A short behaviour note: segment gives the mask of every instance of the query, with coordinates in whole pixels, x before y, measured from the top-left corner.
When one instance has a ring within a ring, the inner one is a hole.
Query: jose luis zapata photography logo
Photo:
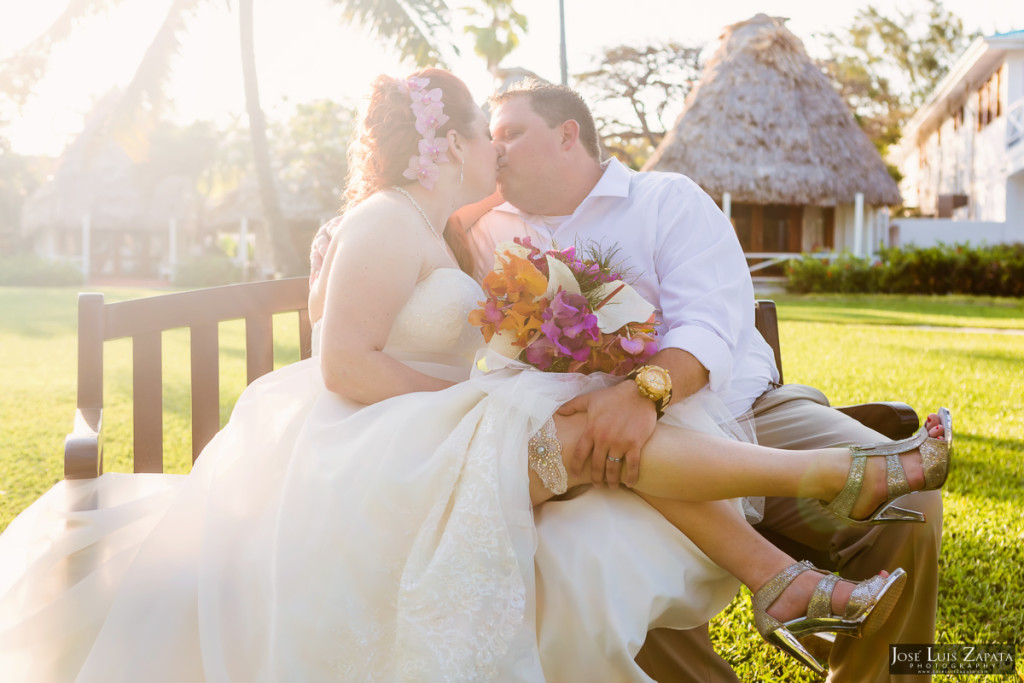
[[[889,669],[891,674],[1013,674],[1015,670],[1016,649],[1013,643],[998,644],[899,644],[889,645]]]

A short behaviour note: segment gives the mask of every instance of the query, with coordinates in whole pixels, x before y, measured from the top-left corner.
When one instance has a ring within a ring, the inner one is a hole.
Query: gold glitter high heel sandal
[[[567,491],[568,479],[567,471],[562,461],[562,443],[557,439],[555,426],[553,418],[549,418],[538,432],[531,437],[528,443],[528,457],[529,467],[537,474],[545,488],[557,495],[563,494]]]
[[[906,575],[902,569],[897,569],[887,577],[876,576],[858,583],[852,592],[843,616],[832,613],[832,591],[842,578],[827,572],[818,583],[810,598],[805,616],[782,623],[767,613],[769,607],[799,575],[806,571],[822,572],[809,562],[802,561],[789,566],[766,583],[752,597],[755,624],[762,638],[819,674],[823,674],[826,669],[799,640],[814,634],[827,633],[856,637],[873,634],[880,628],[891,613],[905,585]]]
[[[859,525],[899,522],[926,522],[925,515],[918,511],[904,509],[893,504],[895,500],[918,491],[911,491],[899,455],[916,449],[920,450],[924,480],[922,491],[937,490],[943,486],[947,479],[953,447],[951,417],[947,408],[940,408],[938,412],[940,423],[944,429],[943,439],[938,439],[928,436],[927,428],[923,426],[911,437],[898,441],[850,447],[853,458],[845,486],[831,502],[823,506],[833,515],[847,523]],[[860,520],[851,518],[850,514],[861,492],[868,457],[886,456],[887,500],[866,519]]]

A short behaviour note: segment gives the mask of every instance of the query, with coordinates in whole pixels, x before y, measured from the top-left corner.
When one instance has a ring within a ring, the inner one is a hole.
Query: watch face
[[[668,379],[663,371],[648,367],[643,370],[641,374],[642,380],[648,389],[653,393],[664,395],[668,390]]]

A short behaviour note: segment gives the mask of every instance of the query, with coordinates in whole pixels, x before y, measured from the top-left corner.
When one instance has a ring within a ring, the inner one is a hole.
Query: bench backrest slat
[[[134,336],[132,349],[133,361],[133,402],[134,472],[163,472],[163,453],[162,340],[160,331],[149,331]]]
[[[272,317],[268,314],[246,316],[245,320],[247,383],[251,383],[273,369],[273,332]]]
[[[777,314],[775,302],[771,300],[757,300],[755,306],[755,326],[768,344],[772,347],[779,375],[779,384],[783,383],[783,372]]]
[[[219,387],[219,340],[218,325],[214,323],[202,323],[192,326],[190,333],[192,421],[192,457],[193,463],[203,448],[220,428]]]

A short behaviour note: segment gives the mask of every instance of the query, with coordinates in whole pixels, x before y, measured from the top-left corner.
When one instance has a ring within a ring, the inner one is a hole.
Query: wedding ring
[[[621,462],[625,459],[623,458],[614,458],[610,456],[606,456],[606,459],[611,462],[615,462],[617,463]]]

